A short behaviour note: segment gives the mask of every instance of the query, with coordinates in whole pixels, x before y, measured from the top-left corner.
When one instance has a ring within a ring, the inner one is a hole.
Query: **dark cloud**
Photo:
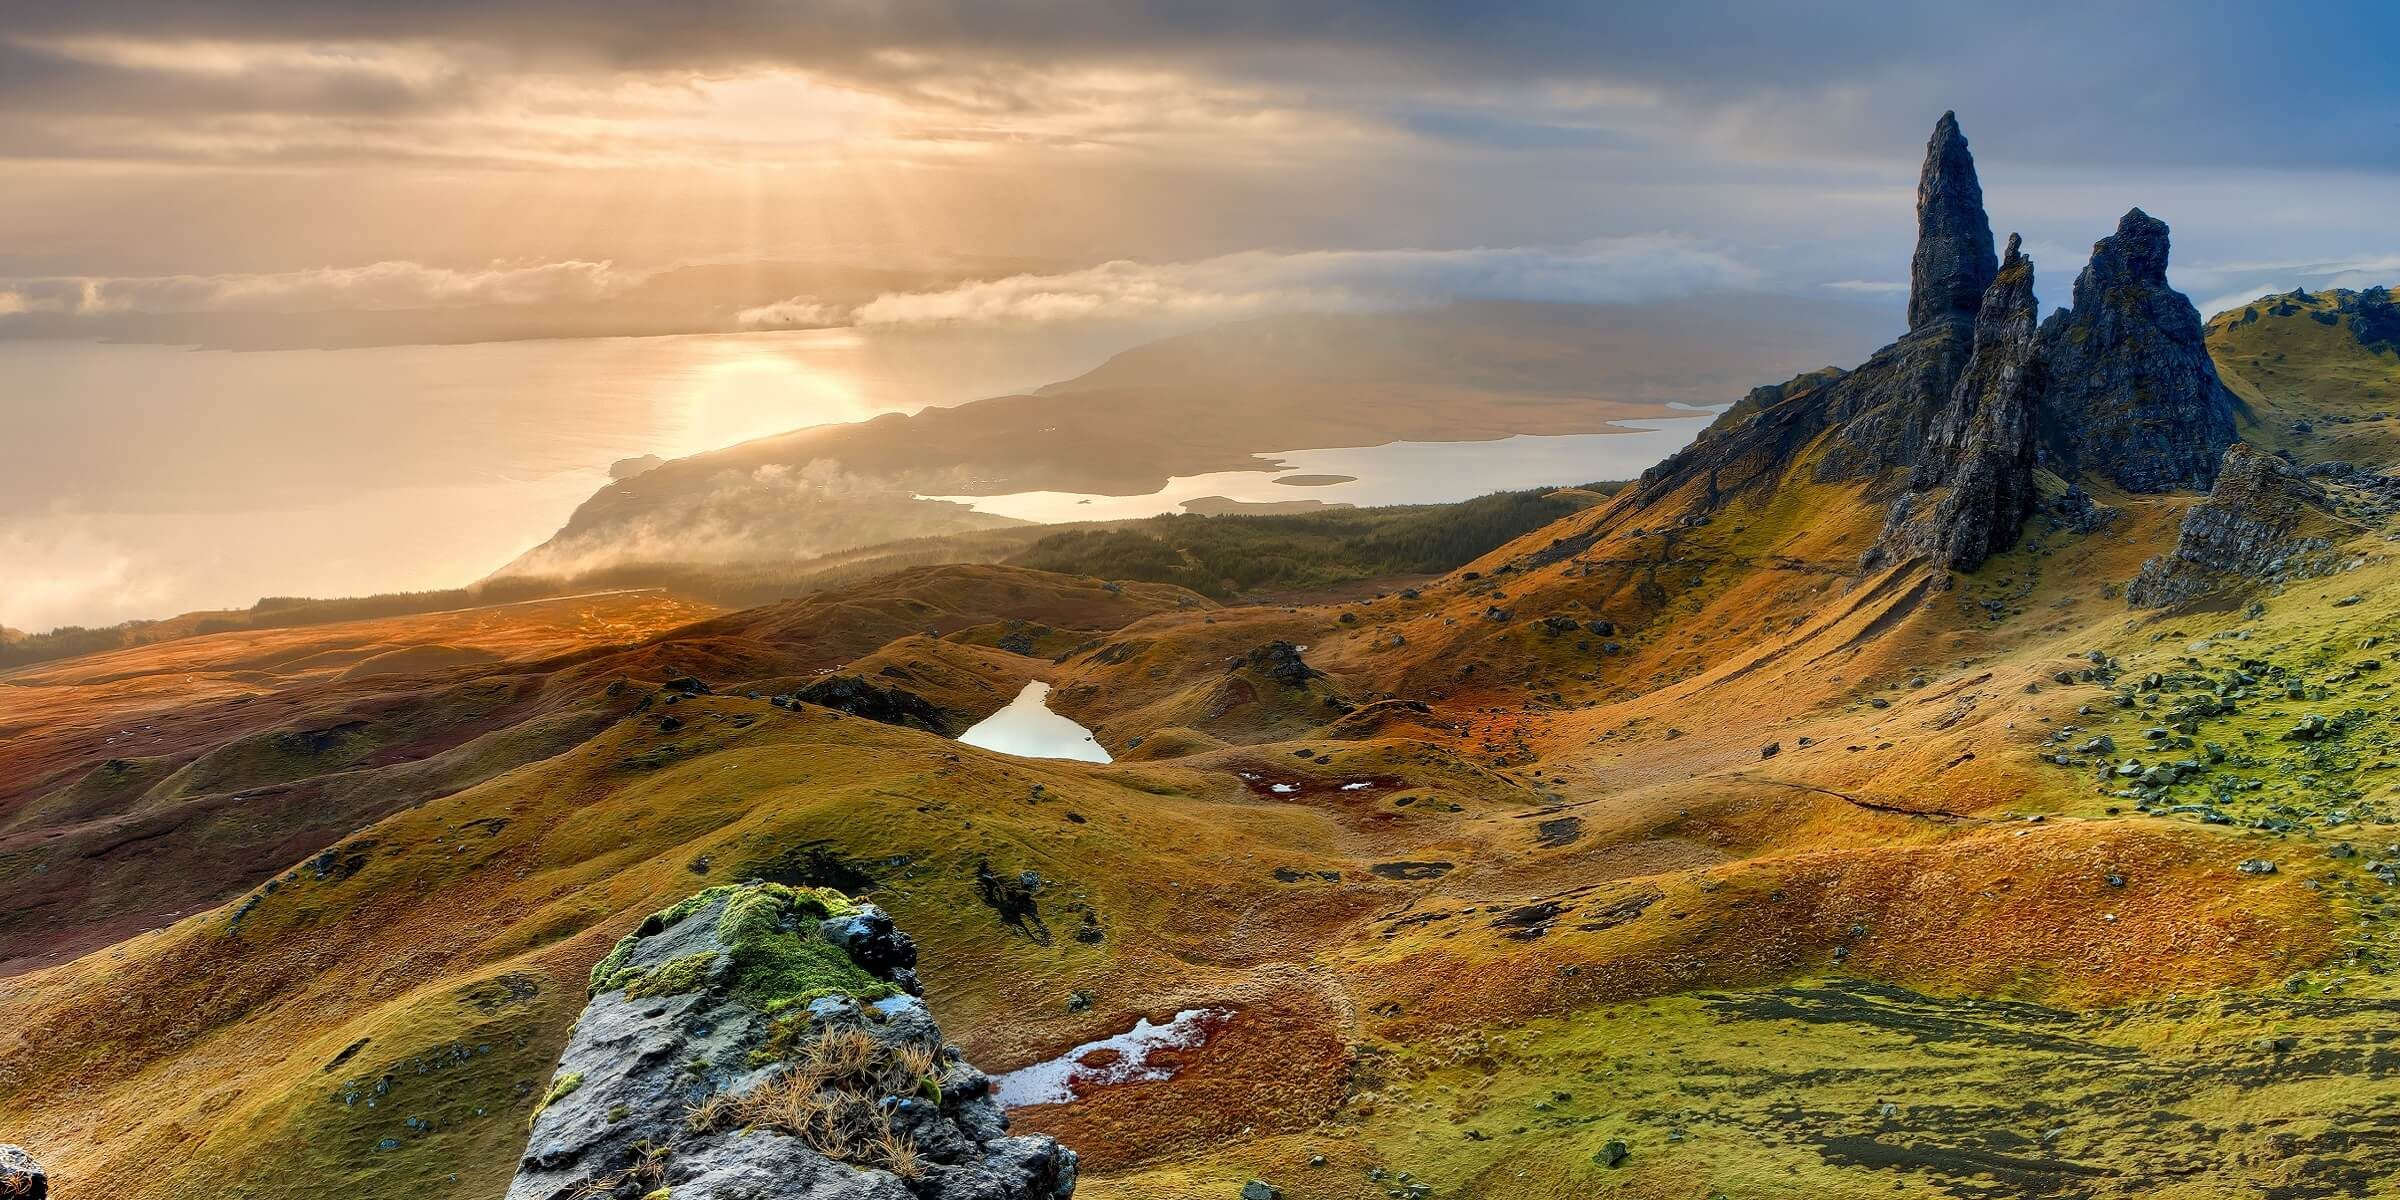
[[[2059,281],[2126,207],[2141,203],[2176,223],[2178,267],[2390,254],[2389,192],[2400,165],[2400,87],[2385,59],[2386,8],[2353,0],[2294,5],[2036,0],[2007,6],[1880,0],[1831,6],[1760,0],[1643,4],[1556,0],[920,0],[0,0],[0,274],[84,275],[303,269],[403,258],[466,268],[503,255],[651,262],[761,253],[885,256],[923,247],[1057,259],[1187,261],[1242,251],[1572,245],[1595,235],[1679,235],[1734,246],[1776,287],[1884,281],[1904,256],[1915,161],[1934,115],[1956,107],[1976,147],[1997,224],[2024,232]],[[777,67],[839,86],[840,95],[742,107],[739,89]],[[2224,267],[2193,286],[2229,293],[2283,276]],[[656,217],[648,180],[671,175],[680,190],[676,218]],[[845,99],[863,103],[855,140],[835,120]]]
[[[2400,168],[2400,128],[2384,39],[2390,12],[2373,3],[2042,3],[1996,6],[1883,2],[1826,7],[1769,0],[1629,5],[1537,0],[1461,4],[1431,0],[1215,0],[933,0],[885,3],[826,0],[83,0],[14,6],[1,29],[35,42],[70,37],[427,44],[499,55],[522,70],[723,70],[777,63],[894,90],[961,69],[1143,65],[1273,85],[1316,105],[1380,114],[1428,136],[1538,152],[1609,144],[1625,132],[1548,112],[1447,111],[1422,93],[1585,81],[1656,90],[1660,100],[1640,132],[1771,150],[1889,155],[1944,106],[2012,131],[2012,153],[2027,162]],[[126,72],[78,71],[20,50],[0,71],[0,106],[54,112],[80,102],[106,110],[238,107],[244,80],[215,80],[205,89],[144,86]],[[296,86],[279,72],[249,81],[259,106],[348,110],[456,102],[454,89],[334,80]],[[2322,80],[2308,89],[2272,87],[2271,80]]]
[[[441,64],[432,72],[412,79],[331,57],[313,63],[302,59],[205,72],[173,71],[58,52],[36,43],[0,41],[0,112],[26,121],[58,116],[169,118],[233,115],[286,115],[339,118],[416,115],[432,111],[472,108],[478,81],[458,64]]]

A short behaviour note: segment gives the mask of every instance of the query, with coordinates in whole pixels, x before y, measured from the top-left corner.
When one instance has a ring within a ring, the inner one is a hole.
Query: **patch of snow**
[[[1172,1079],[1173,1066],[1151,1064],[1151,1056],[1160,1051],[1202,1047],[1233,1015],[1228,1008],[1204,1008],[1181,1011],[1165,1024],[1155,1024],[1145,1017],[1127,1032],[1079,1045],[1050,1060],[994,1077],[993,1098],[1004,1109],[1070,1102],[1091,1089],[1118,1084]]]

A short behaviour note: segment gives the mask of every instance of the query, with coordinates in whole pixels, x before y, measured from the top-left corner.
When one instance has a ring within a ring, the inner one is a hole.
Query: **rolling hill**
[[[919,940],[927,1002],[976,1063],[1003,1072],[1195,1008],[1225,1015],[1161,1072],[1013,1113],[1082,1155],[1084,1197],[1228,1197],[1255,1177],[1295,1197],[2369,1196],[2388,1191],[2398,830],[2387,656],[2400,622],[2386,473],[2400,462],[2381,404],[2394,380],[2380,294],[2279,297],[2205,323],[2164,282],[2167,228],[2137,210],[2096,245],[2069,310],[2037,321],[2028,260],[1992,239],[1964,139],[1946,118],[1928,148],[1910,329],[1858,366],[1760,390],[1646,477],[1434,577],[1311,602],[1224,604],[1179,586],[989,564],[919,567],[740,612],[679,611],[658,595],[191,639],[0,675],[13,704],[0,862],[14,972],[0,988],[0,1138],[36,1148],[69,1196],[500,1196],[602,956],[648,915],[709,885],[755,878],[871,896]],[[1036,677],[1118,758],[1111,764],[1013,758],[801,698],[821,670],[980,716]],[[2153,560],[2187,564],[2196,585],[2163,605],[2128,599]],[[134,756],[105,738],[147,724],[159,739]]]

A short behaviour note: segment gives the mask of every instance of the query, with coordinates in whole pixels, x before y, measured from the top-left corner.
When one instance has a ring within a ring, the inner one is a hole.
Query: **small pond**
[[[1037,681],[1029,683],[1007,706],[960,735],[959,742],[1018,757],[1064,759],[1106,763],[1112,759],[1088,729],[1046,707],[1050,684]]]

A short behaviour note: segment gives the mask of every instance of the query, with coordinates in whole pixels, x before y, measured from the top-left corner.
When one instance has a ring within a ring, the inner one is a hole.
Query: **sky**
[[[1122,310],[1212,315],[1481,294],[1534,299],[1738,287],[1898,303],[1916,166],[1933,119],[1955,108],[1973,145],[1998,231],[2023,230],[2054,302],[2095,239],[2136,203],[2175,226],[2177,282],[2206,307],[2268,290],[2400,278],[2400,107],[2388,8],[2363,3],[1685,4],[1027,0],[0,0],[0,321],[149,312],[299,312],[586,303],[624,294],[673,266],[783,260],[925,270],[927,282],[863,296],[744,296],[738,310],[749,324],[1083,320]]]

